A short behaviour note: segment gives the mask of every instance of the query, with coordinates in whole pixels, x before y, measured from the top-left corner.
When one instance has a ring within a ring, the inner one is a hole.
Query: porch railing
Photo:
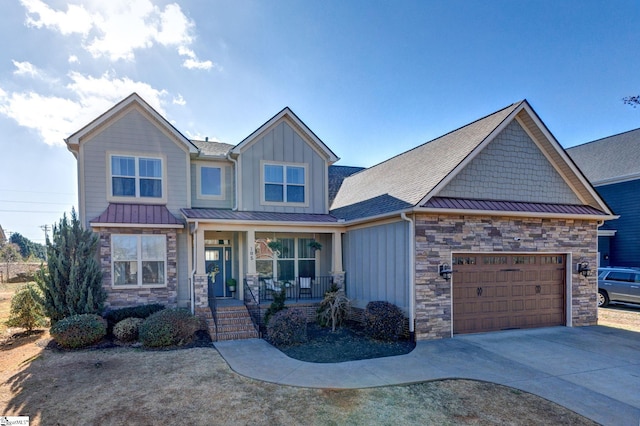
[[[244,303],[249,313],[253,323],[256,328],[259,332],[259,336],[261,339],[264,327],[259,303],[256,298],[248,284],[246,279],[243,280],[244,294]]]
[[[259,282],[259,299],[261,302],[267,300],[273,300],[273,296],[284,287],[286,295],[286,300],[294,300],[296,301],[308,299],[320,299],[324,298],[324,294],[330,289],[333,283],[333,276],[318,276],[311,279],[311,283],[310,290],[300,286],[300,279],[284,280],[277,281],[270,278],[261,278]]]

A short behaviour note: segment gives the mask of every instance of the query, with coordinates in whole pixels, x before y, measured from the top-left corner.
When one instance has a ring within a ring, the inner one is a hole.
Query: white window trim
[[[225,184],[226,166],[222,164],[210,163],[198,163],[196,166],[196,180],[197,198],[207,200],[226,200],[226,188]],[[221,195],[210,195],[202,193],[202,168],[220,168],[220,183]]]
[[[115,234],[113,235],[129,236],[133,236],[137,238],[137,253],[138,271],[142,271],[142,245],[141,243],[142,237],[164,237],[165,250],[164,267],[164,276],[165,280],[164,284],[142,284],[142,273],[138,272],[138,284],[134,285],[129,284],[125,285],[115,285],[115,261],[113,257],[114,249],[113,245],[114,245],[113,239],[111,239],[111,287],[114,289],[119,289],[166,288],[168,279],[167,272],[168,268],[167,266],[168,262],[167,257],[167,239],[165,234]]]
[[[165,155],[159,154],[124,152],[107,152],[106,161],[107,201],[110,202],[124,202],[122,203],[133,202],[143,204],[167,204],[167,160]],[[133,157],[135,160],[135,166],[136,196],[114,196],[112,185],[112,168],[111,170],[112,158],[116,156],[121,157]],[[142,197],[138,194],[140,190],[139,185],[140,178],[139,173],[139,158],[160,160],[161,164],[162,176],[160,177],[162,189],[162,196],[157,198],[153,197]]]
[[[267,206],[281,206],[304,207],[309,207],[309,192],[308,163],[279,162],[262,160],[260,163],[260,189],[261,199],[260,204]],[[266,201],[265,186],[265,165],[278,166],[283,166],[283,197],[286,198],[286,189],[287,185],[286,180],[286,166],[295,167],[300,167],[304,169],[304,177],[305,181],[304,186],[304,202],[292,202],[284,201],[282,202]]]

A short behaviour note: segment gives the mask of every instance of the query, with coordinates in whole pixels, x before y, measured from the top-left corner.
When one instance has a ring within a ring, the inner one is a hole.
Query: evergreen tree
[[[44,296],[44,304],[47,314],[53,323],[71,315],[86,314],[100,314],[107,296],[102,286],[102,273],[96,257],[96,252],[98,244],[98,237],[89,230],[83,229],[77,217],[74,209],[72,209],[70,222],[65,213],[58,225],[54,224],[52,234],[52,242],[47,236],[46,247],[48,256],[47,267],[41,269],[37,275],[37,280]]]
[[[10,316],[5,324],[10,327],[18,327],[25,328],[30,331],[37,327],[41,327],[47,324],[42,303],[42,299],[39,290],[33,283],[29,283],[17,291],[11,300]]]

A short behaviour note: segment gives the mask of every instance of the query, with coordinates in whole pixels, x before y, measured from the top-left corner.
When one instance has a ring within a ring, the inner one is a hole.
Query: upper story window
[[[205,199],[225,199],[224,188],[225,184],[224,179],[224,167],[216,166],[212,166],[198,165],[197,173],[198,185],[198,197]]]
[[[111,197],[124,197],[147,198],[155,199],[163,197],[163,168],[162,159],[137,156],[129,156],[111,155]]]
[[[306,204],[307,200],[306,169],[306,165],[267,164],[263,164],[263,178],[264,186],[263,201],[266,203],[287,203]]]

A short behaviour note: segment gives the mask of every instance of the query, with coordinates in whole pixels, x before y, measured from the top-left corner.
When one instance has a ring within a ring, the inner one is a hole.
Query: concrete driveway
[[[449,378],[475,379],[497,383],[520,389],[546,398],[605,425],[640,425],[640,333],[600,326],[574,328],[561,327],[527,330],[516,330],[460,336],[436,341],[420,342],[410,354],[400,356],[320,365],[296,360],[288,357],[261,339],[215,343],[215,346],[233,370],[242,375],[264,381],[286,385],[316,388],[359,388],[394,385]]]

